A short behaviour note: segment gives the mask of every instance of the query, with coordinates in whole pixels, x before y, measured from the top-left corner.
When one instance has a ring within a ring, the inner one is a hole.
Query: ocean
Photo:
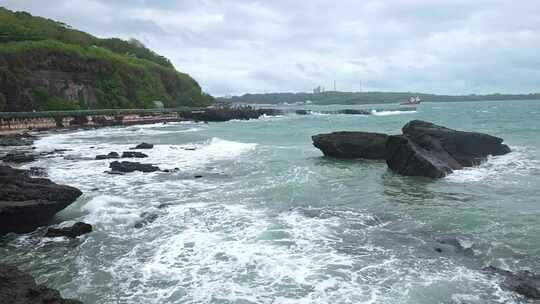
[[[0,239],[0,261],[13,264],[35,276],[39,282],[60,290],[65,297],[77,298],[85,303],[376,303],[526,303],[525,299],[500,287],[501,278],[481,269],[490,265],[512,270],[527,270],[540,273],[540,101],[498,101],[490,102],[422,103],[415,112],[382,112],[375,115],[287,115],[250,120],[206,124],[189,122],[99,129],[47,135],[36,142],[37,150],[68,149],[68,159],[58,156],[40,159],[26,167],[38,166],[47,168],[49,176],[55,182],[80,188],[84,193],[78,201],[57,215],[55,222],[62,225],[84,220],[94,226],[94,232],[74,240],[61,238],[43,239],[38,232],[22,235],[9,235]],[[483,132],[503,138],[514,152],[493,158],[478,167],[465,169],[439,180],[399,176],[388,170],[384,161],[344,160],[325,158],[311,143],[311,135],[346,130],[398,134],[403,125],[412,119],[422,119],[460,130]],[[120,176],[105,174],[111,160],[92,160],[97,155],[124,151],[141,142],[154,143],[155,148],[143,151],[150,157],[138,161],[155,164],[164,169],[179,169],[171,172],[133,173]],[[304,106],[316,112],[344,108],[379,108],[383,105],[365,106]]]

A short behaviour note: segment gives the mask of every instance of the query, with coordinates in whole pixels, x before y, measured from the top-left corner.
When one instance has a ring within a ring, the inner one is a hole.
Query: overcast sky
[[[266,0],[262,1],[228,0],[0,0],[0,5],[13,10],[20,10],[62,21],[74,27],[100,37],[137,38],[157,52],[171,59],[176,68],[193,76],[207,92],[217,95],[263,92],[308,91],[319,85],[331,90],[335,79],[338,90],[416,91],[451,94],[505,92],[540,92],[540,0],[377,0]]]

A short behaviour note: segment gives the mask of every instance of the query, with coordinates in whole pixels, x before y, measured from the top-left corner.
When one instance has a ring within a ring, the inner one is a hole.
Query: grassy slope
[[[96,94],[98,98],[98,108],[147,108],[153,106],[152,100],[162,100],[167,107],[208,105],[214,98],[202,92],[198,83],[186,74],[177,72],[168,60],[137,43],[133,43],[114,38],[110,39],[100,39],[86,33],[72,29],[61,23],[46,18],[36,17],[24,12],[12,12],[0,7],[0,56],[4,56],[10,60],[10,65],[19,65],[18,70],[24,69],[24,61],[17,57],[26,58],[36,58],[47,56],[52,53],[63,53],[83,61],[93,60],[99,62],[105,62],[115,67],[111,72],[101,75],[97,75],[99,80],[96,85]],[[47,97],[45,93],[37,91],[40,100],[44,100],[41,110],[61,110],[63,103],[54,96]],[[78,105],[84,109],[86,105]]]

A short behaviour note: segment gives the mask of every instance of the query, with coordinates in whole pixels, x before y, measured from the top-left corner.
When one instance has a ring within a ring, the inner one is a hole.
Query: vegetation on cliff
[[[203,92],[197,82],[188,75],[175,70],[169,60],[153,52],[136,40],[126,41],[114,38],[110,39],[100,39],[86,33],[72,29],[63,23],[40,17],[35,17],[25,12],[13,12],[0,7],[0,111],[65,110],[88,109],[152,108],[158,100],[167,107],[192,106],[204,106],[213,102],[213,98]]]

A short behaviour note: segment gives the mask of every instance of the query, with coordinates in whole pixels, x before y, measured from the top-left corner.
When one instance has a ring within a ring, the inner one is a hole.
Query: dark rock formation
[[[132,148],[130,148],[131,150],[140,149],[151,149],[155,146],[152,144],[146,143],[142,143]]]
[[[511,152],[510,148],[506,145],[502,144],[503,139],[482,133],[458,131],[434,124],[429,122],[414,120],[405,125],[402,130],[403,134],[421,146],[436,146],[441,148],[445,151],[463,167],[468,167],[477,165],[486,160],[487,156],[492,155],[503,155]]]
[[[342,109],[344,110],[339,110],[334,113],[339,114],[357,115],[371,115],[371,112],[367,110],[355,109]]]
[[[78,222],[73,225],[69,227],[59,228],[49,228],[44,236],[47,237],[57,237],[64,236],[70,238],[75,238],[81,235],[86,234],[92,232],[92,226],[89,224],[81,222]]]
[[[510,271],[504,270],[491,266],[484,268],[485,271],[493,273],[504,277],[504,280],[501,286],[506,289],[511,290],[527,298],[536,300],[540,299],[540,276],[527,271],[512,272]]]
[[[220,122],[227,121],[235,119],[242,120],[256,119],[264,115],[271,116],[281,115],[284,113],[278,109],[257,109],[250,106],[237,106],[235,107],[223,107],[209,108],[199,111],[189,111],[181,113],[182,117],[193,120],[197,121],[214,122]]]
[[[28,146],[32,145],[35,138],[35,137],[27,133],[21,133],[23,134],[8,135],[0,136],[0,146]]]
[[[146,158],[149,156],[145,154],[140,152],[123,152],[121,156],[123,158]]]
[[[299,109],[301,110],[297,110],[294,112],[298,115],[308,115],[310,112],[306,110],[303,110]]]
[[[3,264],[0,264],[0,303],[11,304],[82,304],[82,302],[76,300],[64,299],[57,290],[51,289],[43,285],[37,285],[34,279],[31,275],[21,272],[15,267]]]
[[[434,178],[440,178],[452,173],[452,167],[448,164],[429,151],[419,146],[405,136],[401,135],[396,136],[389,136],[386,147],[386,161],[389,168],[402,175],[411,176],[424,176]],[[447,158],[445,153],[441,151],[441,154]]]
[[[120,158],[120,155],[116,152],[111,152],[106,155],[97,155],[95,159],[97,160],[112,159],[116,159]]]
[[[445,176],[464,167],[478,165],[490,155],[502,155],[510,152],[509,147],[503,144],[501,138],[481,133],[457,131],[427,122],[416,120],[408,123],[403,129],[403,135],[389,137],[386,147],[386,160],[390,169],[402,175],[415,176],[424,176],[438,178]]]
[[[29,153],[25,151],[14,151],[5,155],[2,159],[4,162],[15,163],[22,163],[31,162],[36,160],[36,156],[33,154]]]
[[[384,159],[385,155],[386,143],[388,136],[384,134],[361,132],[334,132],[336,133],[324,134],[319,134],[312,137],[313,145],[322,151],[325,156],[340,158],[347,158]]]
[[[72,203],[82,194],[80,190],[72,187],[56,184],[47,179],[41,178],[31,178],[27,171],[14,169],[7,166],[0,166],[0,235],[10,232],[21,233],[31,232],[38,227],[47,224],[56,213],[65,208]]]
[[[124,161],[120,162],[116,161],[110,164],[111,171],[127,173],[137,171],[146,172],[144,173],[159,171],[160,169],[156,166],[151,165],[153,164],[143,164],[136,162],[132,162]]]

